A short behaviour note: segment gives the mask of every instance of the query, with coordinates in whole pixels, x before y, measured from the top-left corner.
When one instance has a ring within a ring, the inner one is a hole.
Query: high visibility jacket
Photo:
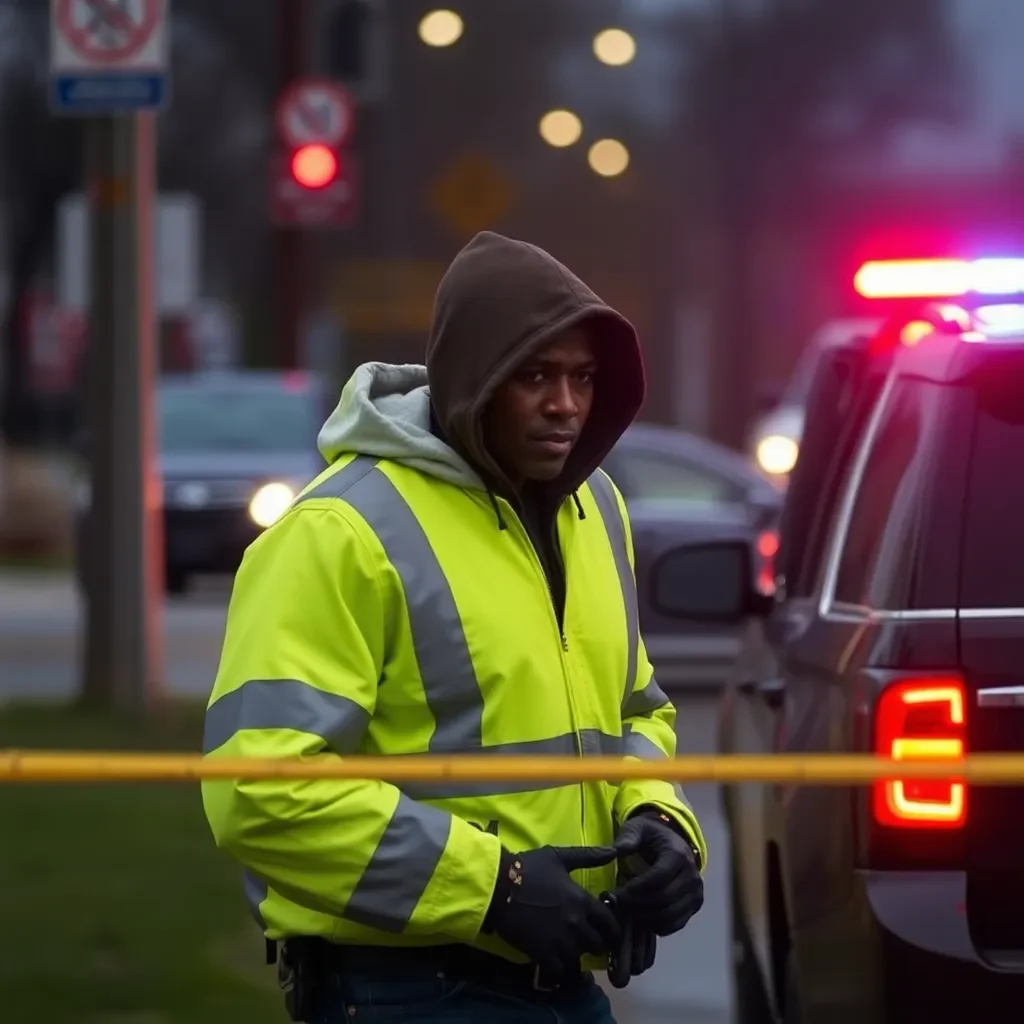
[[[348,754],[556,754],[661,759],[675,755],[674,709],[656,683],[639,631],[631,536],[623,500],[609,478],[599,470],[559,509],[557,527],[568,582],[563,629],[559,625],[540,562],[513,507],[502,499],[450,484],[395,461],[344,455],[314,480],[287,514],[249,547],[235,581],[220,667],[208,709],[205,744],[209,756],[328,758]],[[204,781],[203,802],[217,843],[245,866],[248,895],[268,938],[316,934],[338,942],[396,945],[465,942],[520,960],[510,946],[479,931],[493,891],[502,844],[513,852],[541,846],[610,844],[619,824],[641,805],[656,805],[685,826],[703,862],[707,853],[700,827],[678,787],[662,781],[568,784],[438,781],[396,786],[379,781]],[[615,885],[615,867],[576,872],[573,877],[594,895]]]

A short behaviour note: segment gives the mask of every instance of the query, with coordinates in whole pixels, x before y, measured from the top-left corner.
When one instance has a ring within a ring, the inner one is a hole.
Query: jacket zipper
[[[535,568],[539,572],[549,596],[549,607],[554,625],[562,646],[561,666],[578,756],[582,757],[583,753],[582,735],[579,726],[579,717],[575,704],[566,655],[569,649],[563,626],[559,624],[556,601],[553,588],[530,536],[518,515],[508,502],[504,502],[525,540],[533,560]],[[581,811],[580,818],[582,845],[589,845],[586,826],[586,786],[582,780],[579,784]],[[568,566],[567,561],[564,567],[566,583],[566,605],[568,602]],[[584,869],[580,873],[586,879],[591,875],[591,869]]]

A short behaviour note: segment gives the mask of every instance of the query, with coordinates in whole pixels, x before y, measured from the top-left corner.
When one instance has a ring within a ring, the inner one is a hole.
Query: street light
[[[592,170],[603,177],[614,177],[623,173],[628,167],[630,160],[629,152],[623,143],[614,139],[607,138],[599,140],[592,145],[588,153],[588,161]]]
[[[599,32],[594,38],[593,47],[594,53],[598,60],[607,65],[620,66],[630,63],[636,55],[636,43],[632,35],[622,29],[610,28]]]
[[[446,9],[439,9],[428,12],[419,22],[419,35],[422,42],[429,46],[436,47],[446,47],[455,43],[463,35],[464,24],[462,19],[456,12]]]
[[[562,109],[548,111],[539,122],[539,131],[545,142],[554,147],[562,148],[573,145],[582,135],[582,125],[579,117],[570,111]]]

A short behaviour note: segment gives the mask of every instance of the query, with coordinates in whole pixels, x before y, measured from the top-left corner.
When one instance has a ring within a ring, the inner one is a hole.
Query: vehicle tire
[[[180,568],[167,566],[165,573],[165,590],[168,595],[182,595],[187,589],[189,578],[189,574],[184,570]]]
[[[732,889],[733,1004],[735,1024],[774,1024],[770,1007],[751,940],[741,913],[738,908],[737,889],[734,879]]]
[[[783,1018],[784,1024],[803,1024],[804,1017],[800,995],[795,959],[791,951],[787,958],[786,969],[784,1002],[783,1009]]]

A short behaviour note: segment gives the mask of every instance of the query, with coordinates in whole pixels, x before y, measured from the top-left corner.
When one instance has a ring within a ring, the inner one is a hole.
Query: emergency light
[[[1024,258],[986,258],[974,260],[944,259],[909,259],[868,261],[861,266],[854,277],[854,287],[858,294],[869,299],[954,298],[973,294],[1007,296],[1024,295]]]

